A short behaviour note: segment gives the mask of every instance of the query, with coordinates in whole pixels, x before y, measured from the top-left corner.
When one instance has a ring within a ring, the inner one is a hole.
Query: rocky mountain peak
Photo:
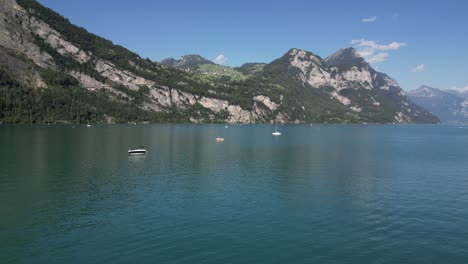
[[[363,57],[362,58],[358,52],[354,49],[354,48],[351,47],[347,48],[341,49],[325,59],[325,61],[328,65],[333,67],[338,66],[344,66],[348,65],[359,66],[368,66],[368,64]]]
[[[323,64],[323,61],[321,57],[309,51],[304,50],[295,48],[289,50],[286,55],[292,63],[292,61],[295,61],[312,62],[318,64]]]

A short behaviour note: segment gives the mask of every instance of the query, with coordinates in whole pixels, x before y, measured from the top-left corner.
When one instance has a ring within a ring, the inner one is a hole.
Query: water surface
[[[190,125],[96,125],[91,127],[64,125],[0,125],[0,263],[468,263],[468,127],[411,125],[403,126],[346,125],[280,126],[281,137],[271,137],[274,126],[261,125],[253,126]],[[150,153],[144,157],[129,157],[126,152],[132,146],[145,145]],[[220,135],[227,140],[217,144],[214,139]]]

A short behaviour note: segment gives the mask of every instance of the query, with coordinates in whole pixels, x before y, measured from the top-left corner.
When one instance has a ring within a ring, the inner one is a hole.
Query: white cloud
[[[456,90],[460,92],[464,92],[468,91],[468,86],[464,86],[466,87],[453,87],[450,89],[455,90]]]
[[[398,50],[402,47],[406,46],[406,44],[402,42],[398,42],[394,41],[390,43],[384,45],[380,44],[375,41],[362,39],[357,40],[353,40],[349,43],[359,49],[358,50],[359,54],[363,57],[370,63],[376,63],[384,61],[389,57],[389,53],[384,51]]]
[[[414,67],[412,71],[415,72],[423,72],[425,69],[425,64],[419,64],[421,65],[417,65],[415,68]]]
[[[215,58],[214,63],[221,65],[224,65],[229,59],[222,54],[219,55]]]
[[[375,21],[376,21],[377,17],[378,16],[370,16],[372,17],[364,18],[363,17],[362,22],[367,23],[371,23]]]
[[[368,57],[372,56],[375,52],[375,50],[370,48],[365,48],[358,51],[359,55],[365,58]]]
[[[378,53],[367,58],[367,62],[372,63],[378,63],[384,61],[388,58],[389,54],[385,52],[381,52],[383,53]]]
[[[362,47],[380,51],[397,50],[402,47],[407,45],[405,43],[401,42],[397,42],[395,41],[390,43],[386,45],[381,45],[376,42],[371,40],[360,39],[358,40],[352,40],[350,44],[355,45],[358,47]]]

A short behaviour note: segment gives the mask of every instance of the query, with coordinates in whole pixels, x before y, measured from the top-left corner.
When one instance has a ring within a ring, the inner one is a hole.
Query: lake
[[[435,125],[295,125],[278,126],[283,136],[272,137],[274,126],[270,125],[186,125],[94,125],[90,128],[80,125],[4,125],[0,126],[0,263],[420,263],[468,263],[468,127]],[[149,152],[147,156],[127,156],[127,149],[140,145],[146,146]],[[225,137],[225,142],[214,142],[217,136]]]

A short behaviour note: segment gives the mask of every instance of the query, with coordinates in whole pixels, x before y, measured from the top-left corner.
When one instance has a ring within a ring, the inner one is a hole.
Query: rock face
[[[31,59],[38,66],[46,68],[54,67],[55,65],[52,58],[49,54],[42,52],[39,46],[34,43],[34,39],[32,35],[33,32],[30,26],[31,22],[27,11],[20,6],[13,0],[2,0],[0,7],[0,14],[2,14],[2,19],[0,19],[0,46]]]
[[[147,111],[169,113],[178,112],[194,122],[223,122],[238,123],[283,122],[299,123],[308,122],[378,122],[387,123],[438,122],[436,118],[414,104],[408,99],[395,80],[384,74],[375,71],[352,49],[343,49],[324,59],[310,52],[294,48],[281,58],[271,63],[248,63],[235,70],[227,67],[215,72],[216,80],[196,71],[201,64],[210,66],[214,63],[198,55],[186,55],[179,60],[167,59],[159,63],[153,62],[73,25],[67,20],[34,0],[3,0],[0,4],[0,68],[2,76],[14,77],[24,86],[47,87],[50,76],[71,76],[84,88],[92,92],[103,88],[113,100],[139,102],[134,107]],[[48,77],[44,79],[44,71]]]
[[[137,90],[141,85],[152,86],[156,83],[154,81],[148,80],[140,76],[136,75],[124,70],[120,70],[120,69],[110,62],[104,60],[98,59],[95,65],[95,70],[103,77],[115,83],[123,85],[133,90]]]
[[[35,87],[43,87],[46,85],[42,82],[41,78],[33,66],[29,63],[24,62],[21,58],[18,58],[7,52],[3,49],[0,49],[0,72],[3,72],[6,76],[10,76],[10,78],[19,82],[24,83],[30,86]],[[3,80],[0,80],[0,84]]]
[[[414,102],[428,110],[435,115],[438,116],[443,123],[468,123],[468,98],[464,97],[465,93],[461,90],[443,90],[434,88],[427,86],[422,86],[419,88],[408,92],[408,95]]]
[[[205,108],[210,110],[214,113],[219,113],[225,110],[228,114],[228,118],[226,121],[229,123],[243,123],[245,124],[254,123],[266,113],[258,109],[254,109],[254,111],[247,111],[236,105],[232,105],[227,101],[218,99],[195,95],[166,87],[159,87],[161,88],[151,90],[151,96],[157,103],[153,106],[153,110],[160,110],[161,108],[176,107],[182,109],[186,109],[194,105],[198,104]],[[270,103],[273,105],[268,97],[260,96],[256,100],[260,100],[266,104]],[[198,120],[194,119],[192,121],[196,122]]]
[[[112,89],[112,85],[122,85],[131,90],[138,91],[140,87],[145,86],[150,87],[150,96],[142,107],[155,111],[163,111],[173,106],[184,110],[198,104],[214,113],[224,111],[228,112],[227,122],[240,123],[254,123],[265,112],[253,110],[247,111],[236,105],[231,104],[225,100],[192,94],[158,84],[157,80],[149,79],[122,68],[107,60],[96,56],[92,52],[84,50],[78,45],[67,40],[65,36],[34,15],[37,10],[28,10],[14,0],[4,0],[0,6],[0,13],[3,19],[0,20],[0,65],[10,70],[16,76],[22,76],[21,82],[25,85],[31,85],[37,87],[45,86],[36,67],[53,70],[60,70],[55,58],[40,46],[44,44],[62,56],[92,69],[86,71],[70,70],[66,72],[76,78],[83,87],[91,90],[108,89],[119,96],[128,97],[125,93]],[[172,66],[180,68],[190,68],[195,67],[199,64],[215,64],[197,55],[188,55],[177,61],[165,60]],[[256,100],[263,102],[273,108],[278,107],[266,96],[259,96]],[[21,59],[9,55],[9,53],[17,54]],[[87,72],[95,72],[94,78]],[[24,59],[32,61],[34,65]],[[38,43],[39,38],[42,43]]]
[[[431,123],[438,122],[437,118],[413,103],[405,94],[396,81],[385,74],[375,71],[357,52],[354,48],[343,49],[324,59],[310,52],[298,49],[292,49],[281,58],[273,62],[273,71],[277,73],[288,71],[292,74],[288,77],[301,83],[305,89],[315,89],[324,93],[350,111],[363,116],[382,115],[382,120],[393,123],[413,123],[426,122]],[[322,102],[327,99],[323,98]]]

